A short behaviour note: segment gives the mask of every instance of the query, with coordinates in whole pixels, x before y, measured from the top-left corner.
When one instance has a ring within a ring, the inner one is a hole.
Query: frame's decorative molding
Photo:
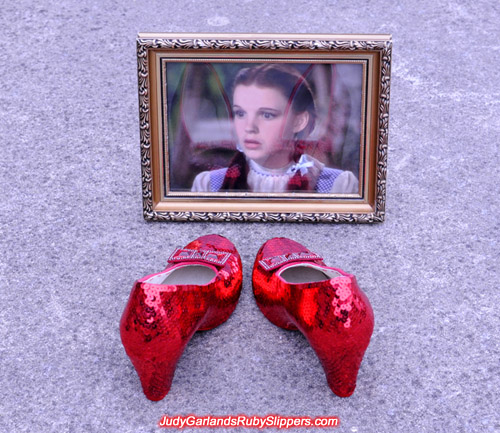
[[[238,39],[231,36],[226,39],[220,34],[217,38],[193,37],[172,38],[151,36],[146,38],[140,35],[137,40],[138,75],[140,127],[141,163],[143,207],[144,218],[153,221],[207,221],[221,222],[228,221],[251,222],[304,222],[327,223],[366,223],[383,222],[385,217],[387,160],[390,89],[390,71],[392,55],[392,41],[387,38],[383,40],[354,40],[299,39]],[[278,50],[331,51],[373,51],[380,52],[380,64],[378,110],[379,108],[375,202],[375,211],[371,213],[299,213],[249,212],[173,212],[155,211],[153,207],[153,188],[150,111],[149,60],[149,51],[158,49],[177,50],[263,50],[274,51]]]
[[[137,38],[138,46],[142,46],[145,49],[170,49],[191,50],[195,49],[208,50],[291,50],[350,51],[359,51],[384,50],[390,43],[390,41],[350,40],[327,40],[315,39],[293,40],[264,39],[260,40],[238,39],[198,39],[188,38],[184,39],[180,38],[176,39],[156,38]]]
[[[167,222],[171,221],[200,222],[227,222],[231,221],[242,222],[295,222],[326,223],[366,223],[383,222],[385,214],[377,215],[375,213],[369,214],[325,213],[292,213],[244,212],[168,212],[144,211],[145,219],[153,221],[162,221]]]

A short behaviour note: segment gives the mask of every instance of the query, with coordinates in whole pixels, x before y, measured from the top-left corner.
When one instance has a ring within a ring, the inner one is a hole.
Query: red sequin
[[[150,282],[152,275],[143,278],[135,282],[127,305],[121,319],[120,328],[122,342],[140,378],[145,395],[151,400],[157,401],[163,399],[170,389],[177,362],[194,333],[199,330],[209,330],[225,322],[234,310],[240,295],[242,282],[242,268],[240,256],[232,243],[224,237],[216,235],[208,235],[199,238],[186,246],[185,250],[199,250],[201,259],[193,262],[193,254],[184,264],[209,266],[216,271],[216,277],[207,285],[173,285],[155,284]],[[215,252],[231,254],[226,261],[212,261],[211,255]],[[165,270],[182,265],[183,261],[175,260],[175,263],[170,263]]]
[[[303,253],[306,258],[311,253],[305,246],[286,238],[273,238],[265,243],[258,252],[254,265],[252,281],[257,304],[265,316],[274,324],[285,329],[301,331],[308,340],[318,357],[324,369],[328,383],[333,392],[340,397],[348,397],[354,392],[358,371],[373,332],[374,318],[371,306],[367,298],[358,286],[355,277],[335,268],[327,267],[319,256],[315,259],[305,259],[303,263],[308,264],[333,275],[341,274],[325,281],[296,284],[288,283],[278,275],[286,267],[295,266],[301,262],[287,263],[277,268],[269,270],[261,263],[269,263],[269,259],[291,253]]]

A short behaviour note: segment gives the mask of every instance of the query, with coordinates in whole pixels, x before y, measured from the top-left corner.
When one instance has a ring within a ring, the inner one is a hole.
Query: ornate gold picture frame
[[[262,221],[285,222],[351,222],[362,223],[383,222],[385,213],[390,74],[392,42],[390,35],[215,34],[144,34],[137,38],[141,158],[144,219],[158,221]]]

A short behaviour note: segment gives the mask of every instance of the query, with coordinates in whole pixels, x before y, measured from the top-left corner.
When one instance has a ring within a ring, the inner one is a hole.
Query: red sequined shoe
[[[266,317],[274,324],[288,330],[300,330],[305,336],[316,353],[324,369],[329,386],[335,394],[341,397],[348,397],[354,392],[358,371],[372,334],[374,323],[373,311],[367,298],[358,287],[355,277],[335,268],[327,267],[320,256],[311,252],[301,244],[286,238],[274,238],[269,240],[260,248],[255,261],[252,278],[254,293],[258,306]]]
[[[170,256],[166,269],[159,273],[147,276],[135,282],[127,305],[121,319],[120,328],[122,342],[140,378],[145,395],[151,400],[158,401],[165,397],[170,388],[177,362],[194,333],[199,330],[209,330],[225,322],[235,309],[241,291],[242,279],[242,268],[240,256],[232,243],[224,237],[217,235],[208,235],[200,237],[183,248],[179,248]]]

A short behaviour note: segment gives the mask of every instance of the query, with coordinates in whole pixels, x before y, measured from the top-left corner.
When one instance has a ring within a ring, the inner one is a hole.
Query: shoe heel
[[[358,373],[364,354],[366,347],[359,347],[359,343],[355,348],[349,345],[338,346],[340,345],[330,346],[321,343],[315,344],[309,340],[323,367],[329,387],[338,397],[348,397],[352,395],[356,387],[356,382]]]
[[[129,355],[140,380],[144,394],[149,400],[156,401],[162,400],[169,392],[173,379],[177,362],[181,354],[178,356],[173,356],[169,355],[168,359],[163,360],[161,359],[150,360]]]
[[[310,291],[303,291],[302,296],[294,313],[298,327],[308,340],[323,366],[329,387],[338,397],[348,397],[354,392],[358,373],[364,354],[369,344],[374,325],[374,318],[371,306],[367,298],[360,290],[354,277],[341,277],[331,281],[331,290],[324,286]],[[311,312],[314,311],[314,319]]]
[[[120,323],[120,332],[123,345],[139,376],[144,393],[148,399],[155,401],[163,399],[170,389],[177,363],[190,339],[199,328],[207,314],[207,308],[201,293],[194,290],[180,290],[178,285],[174,291],[161,291],[152,284],[136,283]]]

